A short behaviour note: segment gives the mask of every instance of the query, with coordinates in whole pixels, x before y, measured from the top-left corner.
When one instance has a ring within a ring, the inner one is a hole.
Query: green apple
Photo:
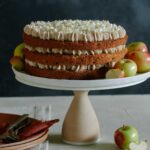
[[[119,78],[123,78],[125,74],[123,70],[117,69],[110,69],[106,72],[105,77],[107,79]]]
[[[23,52],[24,47],[24,43],[19,44],[15,49],[14,52],[14,56],[17,56],[23,58],[24,57]]]
[[[114,68],[123,70],[125,73],[125,77],[135,76],[137,72],[137,66],[135,62],[133,60],[129,59],[123,59],[119,61],[115,64]]]
[[[114,139],[117,146],[121,149],[131,150],[130,149],[130,143],[134,143],[139,144],[139,135],[137,129],[135,127],[128,125],[123,125],[123,126],[117,129],[114,134]]]
[[[24,65],[23,61],[20,57],[16,56],[15,56],[10,59],[10,63],[15,69],[20,71],[24,69]]]
[[[137,71],[138,73],[142,73],[150,71],[150,54],[148,53],[144,53],[140,51],[132,51],[128,53],[127,57],[128,59],[132,59],[137,65]]]
[[[131,51],[135,51],[148,52],[148,48],[146,44],[143,42],[133,42],[131,43],[126,46],[129,52]]]

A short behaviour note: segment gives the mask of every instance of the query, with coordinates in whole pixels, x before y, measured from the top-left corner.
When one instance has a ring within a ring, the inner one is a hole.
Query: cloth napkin
[[[23,114],[29,114],[30,117],[44,121],[52,119],[51,118],[51,106],[50,104],[48,105],[35,105],[31,106],[13,107],[0,107],[0,113],[9,113],[22,115]],[[39,144],[39,145],[35,147],[30,149],[31,150],[48,150],[49,148],[49,144],[48,140],[44,142],[45,143]]]

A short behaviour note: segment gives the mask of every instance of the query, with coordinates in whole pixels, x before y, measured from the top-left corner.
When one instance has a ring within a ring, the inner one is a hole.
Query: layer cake
[[[49,78],[60,79],[96,79],[105,77],[105,72],[110,68],[118,61],[124,57],[127,52],[125,46],[128,37],[124,28],[120,25],[112,24],[108,21],[88,20],[83,21],[81,20],[59,20],[50,22],[40,21],[32,22],[24,27],[23,38],[24,43],[25,47],[23,51],[25,60],[25,71],[32,75]]]

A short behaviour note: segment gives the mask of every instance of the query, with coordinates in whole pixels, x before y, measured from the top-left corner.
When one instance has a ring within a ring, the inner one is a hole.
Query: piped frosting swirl
[[[102,20],[104,21],[94,20],[84,20],[86,21],[78,20],[56,20],[56,21],[49,22],[51,21],[44,22],[46,21],[40,21],[32,22],[24,27],[24,33],[28,35],[30,35],[34,37],[37,37],[44,40],[49,40],[53,39],[54,40],[69,41],[76,42],[81,41],[90,42],[108,40],[115,40],[121,38],[123,38],[126,34],[126,33],[125,29],[121,26],[119,25],[118,27],[116,24],[112,24],[108,21]]]

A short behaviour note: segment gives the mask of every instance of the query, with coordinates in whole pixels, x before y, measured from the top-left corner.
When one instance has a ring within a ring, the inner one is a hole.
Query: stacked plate
[[[24,150],[35,146],[43,142],[47,139],[48,135],[48,131],[47,130],[42,132],[41,132],[29,138],[18,142],[6,144],[0,143],[0,150]],[[0,121],[11,123],[13,123],[19,116],[20,115],[6,114],[0,113]]]

